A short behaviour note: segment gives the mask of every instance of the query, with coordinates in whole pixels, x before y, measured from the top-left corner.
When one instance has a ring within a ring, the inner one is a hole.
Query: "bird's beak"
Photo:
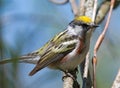
[[[95,28],[100,26],[96,25],[98,24],[94,24],[93,27],[95,27]]]
[[[91,23],[91,28],[93,28],[100,27],[98,25],[93,23],[92,25]]]

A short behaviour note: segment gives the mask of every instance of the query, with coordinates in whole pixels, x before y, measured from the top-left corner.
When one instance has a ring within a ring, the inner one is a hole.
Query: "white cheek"
[[[74,28],[70,26],[68,26],[67,31],[68,29],[68,34],[73,35],[82,35],[81,32],[82,34],[83,30],[82,26],[75,26]]]
[[[74,27],[68,26],[67,31],[68,29],[68,34],[73,35],[77,35],[74,29],[72,28]]]
[[[83,29],[83,27],[81,26],[75,26],[75,32],[78,34],[82,33]]]

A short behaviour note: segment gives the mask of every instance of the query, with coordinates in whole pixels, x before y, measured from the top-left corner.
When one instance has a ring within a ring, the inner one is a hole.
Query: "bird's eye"
[[[90,29],[90,26],[86,24],[82,24],[84,30],[85,29],[87,30]]]

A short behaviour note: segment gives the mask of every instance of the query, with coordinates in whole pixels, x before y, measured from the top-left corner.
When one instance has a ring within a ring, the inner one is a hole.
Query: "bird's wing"
[[[39,49],[33,52],[26,55],[21,56],[19,57],[20,56],[17,57],[4,59],[0,60],[0,64],[4,64],[9,63],[16,61],[21,62],[19,63],[23,63],[24,61],[24,63],[37,64],[37,63],[40,59],[42,54],[43,57],[45,53],[46,55],[47,51],[48,53],[49,51],[51,48],[51,47],[55,45],[56,44],[54,44],[57,39],[59,39],[56,43],[58,43],[56,45],[60,43],[60,40],[61,39],[64,37],[61,37],[61,35],[66,33],[66,31],[65,31],[61,33],[60,32],[59,36],[57,36],[51,40],[51,41],[46,43],[44,46],[45,47],[42,47]],[[60,37],[60,39],[58,38]]]
[[[44,49],[44,46],[42,49],[41,58],[38,62],[34,69],[31,71],[29,75],[31,76],[35,74],[37,72],[43,68],[47,66],[53,62],[60,59],[69,53],[73,50],[75,49],[76,45],[78,42],[78,36],[70,35],[69,36],[66,32],[68,31],[65,31],[59,34],[59,35],[54,37],[51,41],[47,43],[47,46],[46,44]]]

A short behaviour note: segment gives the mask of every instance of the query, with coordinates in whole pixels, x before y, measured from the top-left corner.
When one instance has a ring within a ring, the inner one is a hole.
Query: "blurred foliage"
[[[47,0],[0,0],[0,4],[2,8],[1,10],[0,33],[0,59],[11,57],[11,58],[15,58],[21,55],[26,54],[35,50],[39,48],[45,43],[52,37],[59,32],[64,30],[65,29],[67,24],[73,19],[73,15],[69,4],[61,5],[57,5],[52,3]],[[17,64],[16,60],[15,63],[8,64],[1,66],[0,67],[0,88],[29,88],[48,88],[52,87],[57,88],[61,88],[62,86],[62,81],[61,79],[62,75],[59,71],[55,71],[47,69],[46,68],[42,70],[34,76],[32,77],[28,76],[28,73],[32,70],[33,66],[34,65],[26,64]],[[120,40],[119,36],[120,32],[120,27],[118,18],[120,18],[119,14],[120,7],[118,6],[113,12],[112,17],[106,37],[98,53],[97,75],[97,82],[98,88],[110,88],[115,77],[120,66],[119,61],[120,63],[119,46]],[[100,26],[95,32],[92,37],[91,50],[93,49],[95,43],[105,24],[104,20],[100,25]]]

